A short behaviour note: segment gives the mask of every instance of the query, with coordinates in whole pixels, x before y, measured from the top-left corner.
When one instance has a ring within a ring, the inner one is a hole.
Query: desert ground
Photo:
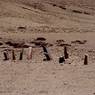
[[[95,1],[93,0],[75,0],[77,1],[71,0],[45,0],[47,1],[41,0],[0,0],[0,95],[95,95]],[[42,47],[41,48],[40,44],[44,44],[48,50],[51,60],[49,61],[44,61],[43,59],[45,58]],[[67,47],[67,51],[69,55],[69,58],[65,60],[65,63],[60,64],[59,62],[59,58],[60,56],[64,56],[64,49],[65,45]],[[27,57],[29,49],[27,48],[32,47],[32,59],[28,60]],[[9,56],[9,60],[4,61],[4,54],[3,54],[7,49]],[[22,49],[24,49],[23,58],[23,60],[19,60],[19,56]],[[88,65],[84,65],[84,58],[86,54],[88,57]],[[14,50],[16,58],[16,60],[12,60],[12,50]],[[44,38],[44,41],[40,40],[36,40],[39,38]]]

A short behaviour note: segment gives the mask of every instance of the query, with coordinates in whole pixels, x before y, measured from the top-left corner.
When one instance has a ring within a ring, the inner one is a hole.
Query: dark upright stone
[[[88,56],[86,54],[84,60],[84,65],[88,65]]]
[[[67,52],[67,47],[65,45],[64,50],[64,56],[66,60],[67,58],[68,60],[69,56]]]
[[[8,54],[5,50],[3,54],[4,54],[4,58],[5,62],[7,60],[9,60],[8,55]]]
[[[20,56],[19,60],[22,60],[23,58],[23,54],[24,50],[22,49],[21,53],[20,51]]]
[[[16,60],[15,54],[13,49],[12,51],[12,60]]]

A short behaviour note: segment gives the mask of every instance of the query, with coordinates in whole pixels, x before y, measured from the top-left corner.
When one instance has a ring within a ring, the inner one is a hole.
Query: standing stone
[[[21,53],[20,51],[20,56],[19,60],[22,60],[23,59],[23,55],[24,49],[22,49]]]
[[[8,57],[8,52],[6,51],[4,51],[3,55],[4,53],[4,59],[5,61],[10,59]]]
[[[12,51],[12,60],[16,60],[15,54],[13,49]]]
[[[88,56],[86,54],[84,60],[84,65],[88,65]]]
[[[27,59],[28,57],[28,60],[32,59],[32,47],[29,47],[28,55]]]
[[[64,56],[66,60],[67,58],[68,60],[69,56],[67,52],[67,47],[65,45],[64,50]]]

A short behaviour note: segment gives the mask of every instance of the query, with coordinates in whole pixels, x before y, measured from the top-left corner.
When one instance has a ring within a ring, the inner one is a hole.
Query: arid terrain
[[[93,0],[0,0],[0,95],[95,95],[95,1]],[[43,61],[44,57],[45,58],[42,47],[41,48],[40,44],[44,44],[47,48],[49,52],[51,59],[50,61]],[[64,45],[65,47],[66,45],[69,56],[69,58],[65,60],[65,64],[59,64],[59,58],[60,56],[64,56]],[[28,47],[31,47],[29,46],[33,47],[32,54],[32,59],[30,60],[27,59],[28,51]],[[7,50],[9,55],[9,60],[5,62],[3,52]],[[23,47],[24,51],[23,60],[19,60],[20,51],[21,51]],[[84,65],[84,59],[85,55],[88,55],[88,65]],[[12,60],[12,50],[15,50],[16,60]],[[45,39],[40,41],[37,39],[41,38]]]

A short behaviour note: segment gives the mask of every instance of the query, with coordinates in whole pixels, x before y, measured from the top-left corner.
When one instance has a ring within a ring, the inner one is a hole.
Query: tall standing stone
[[[69,57],[67,50],[67,47],[65,45],[64,50],[64,55],[65,59],[68,59]]]

